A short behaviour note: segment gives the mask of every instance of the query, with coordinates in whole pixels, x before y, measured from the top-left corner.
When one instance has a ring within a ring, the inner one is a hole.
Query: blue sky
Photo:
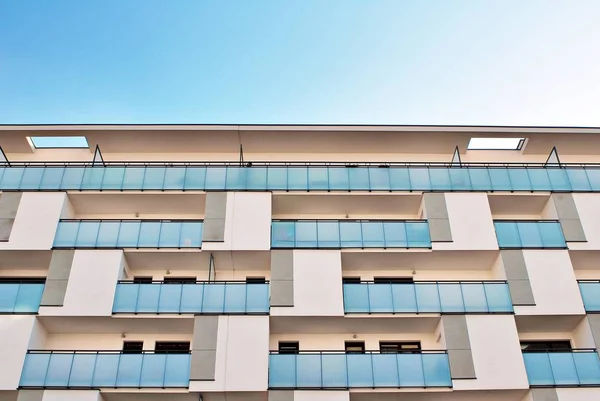
[[[259,0],[0,0],[0,123],[304,123],[551,125],[600,126],[600,0]]]

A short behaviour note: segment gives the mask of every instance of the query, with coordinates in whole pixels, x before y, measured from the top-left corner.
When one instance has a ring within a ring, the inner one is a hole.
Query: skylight
[[[90,148],[86,138],[83,136],[45,136],[43,137],[31,137],[29,138],[32,144],[36,149],[53,148]]]
[[[471,138],[467,148],[469,150],[521,150],[525,140],[525,138]]]

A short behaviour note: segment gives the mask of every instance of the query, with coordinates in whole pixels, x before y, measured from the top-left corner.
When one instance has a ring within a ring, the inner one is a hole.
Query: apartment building
[[[587,401],[600,399],[600,204],[600,128],[420,126],[86,125],[0,125],[0,401]]]

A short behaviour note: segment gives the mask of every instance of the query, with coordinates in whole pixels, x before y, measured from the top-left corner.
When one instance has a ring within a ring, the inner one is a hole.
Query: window
[[[30,137],[31,144],[37,149],[50,148],[90,148],[86,138],[83,136],[45,136],[43,137]]]
[[[380,344],[380,353],[418,353],[421,351],[420,342],[385,342],[381,341]]]
[[[141,353],[143,349],[143,341],[124,341],[123,344],[123,353]]]
[[[162,281],[166,284],[195,284],[197,281],[197,277],[164,277]]]
[[[265,284],[266,282],[266,281],[265,277],[246,277],[246,284]]]
[[[279,342],[278,347],[278,352],[281,354],[297,354],[299,351],[299,342],[295,341],[297,342]]]
[[[152,283],[153,279],[153,277],[143,276],[134,276],[133,281],[135,283],[139,284],[148,283]]]
[[[346,341],[345,344],[345,349],[346,353],[361,353],[361,354],[365,352],[365,343],[362,341]]]
[[[569,352],[572,350],[570,340],[559,340],[557,341],[525,341],[521,342],[521,350],[524,352],[563,352]]]
[[[400,284],[413,283],[414,281],[412,277],[374,277],[374,283],[377,284]]]
[[[470,150],[521,150],[525,141],[525,138],[471,138],[468,145],[467,149]]]
[[[361,277],[343,277],[342,280],[343,284],[360,284],[361,282]]]
[[[40,284],[44,284],[46,280],[45,278],[41,277],[3,277],[1,278],[0,279],[0,283],[21,283]]]
[[[155,344],[155,353],[188,353],[190,349],[190,342],[170,342],[164,341],[160,342],[158,340]]]

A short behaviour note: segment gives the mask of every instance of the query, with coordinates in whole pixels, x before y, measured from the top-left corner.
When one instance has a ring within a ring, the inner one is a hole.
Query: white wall
[[[348,270],[343,272],[343,277],[359,277],[363,280],[373,280],[374,277],[411,277],[416,281],[433,281],[456,280],[498,280],[499,278],[494,276],[491,270],[416,270],[414,275],[412,270]]]
[[[124,341],[143,341],[143,350],[155,350],[155,341],[192,341],[192,334],[163,334],[157,327],[157,332],[148,334],[126,333],[126,337],[122,338],[121,334],[106,334],[88,333],[66,334],[48,334],[44,348],[50,350],[121,350]]]
[[[453,380],[454,390],[517,389],[527,389],[529,385],[519,343],[519,338],[514,318],[510,315],[467,315],[466,319],[476,376],[476,379],[460,380]]]
[[[559,401],[585,401],[600,400],[600,388],[556,388],[556,392],[558,396]]]
[[[51,249],[53,244],[59,219],[61,218],[65,205],[68,201],[66,193],[62,192],[23,192],[21,199],[16,215],[9,241],[0,243],[0,249],[19,250],[23,249],[32,250],[47,250]]]
[[[433,250],[497,250],[498,246],[489,201],[486,193],[446,193],[445,198],[452,235],[452,242],[433,242]]]
[[[268,385],[269,330],[269,316],[219,316],[215,373],[215,381],[190,381],[190,392],[204,391],[208,392],[237,391],[267,391]]]
[[[117,282],[122,277],[123,271],[126,266],[122,250],[76,250],[74,256],[64,300],[63,307],[40,307],[39,315],[82,316],[111,316]]]
[[[344,316],[342,281],[341,254],[340,250],[293,250],[294,307],[271,307],[271,316]]]
[[[294,401],[350,401],[349,391],[294,391]]]
[[[131,279],[135,276],[151,277],[157,281],[162,280],[166,277],[197,277],[197,280],[208,280],[208,270],[180,270],[176,269],[169,269],[170,273],[169,276],[165,274],[166,270],[150,270],[140,269],[130,270],[130,274],[125,279]],[[215,278],[217,280],[244,280],[248,277],[265,277],[268,281],[270,277],[270,270],[264,269],[266,270],[217,270]]]
[[[4,315],[0,317],[0,337],[2,340],[0,343],[0,390],[16,390],[18,387],[26,353],[28,348],[36,316],[30,316]]]
[[[586,238],[587,242],[569,242],[569,249],[574,250],[600,250],[600,208],[597,207],[600,203],[600,193],[572,193],[573,197]]]
[[[42,401],[102,401],[103,398],[98,390],[44,390]]]
[[[271,334],[270,341],[270,350],[277,350],[279,341],[299,341],[300,350],[336,350],[343,351],[345,346],[345,341],[364,341],[366,350],[379,350],[379,341],[401,341],[405,342],[420,341],[422,349],[427,350],[440,350],[445,348],[441,343],[437,341],[438,336],[434,333],[409,333],[385,334],[362,334],[358,333],[355,339],[352,334],[345,334],[340,332],[335,334]]]
[[[218,250],[270,250],[271,246],[271,225],[272,207],[271,192],[256,193],[252,192],[227,192],[227,199],[224,240],[223,242],[206,242],[202,244],[203,251]]]
[[[524,250],[523,254],[536,306],[515,306],[515,314],[520,315],[584,315],[585,311],[579,289],[569,255],[568,250]]]

